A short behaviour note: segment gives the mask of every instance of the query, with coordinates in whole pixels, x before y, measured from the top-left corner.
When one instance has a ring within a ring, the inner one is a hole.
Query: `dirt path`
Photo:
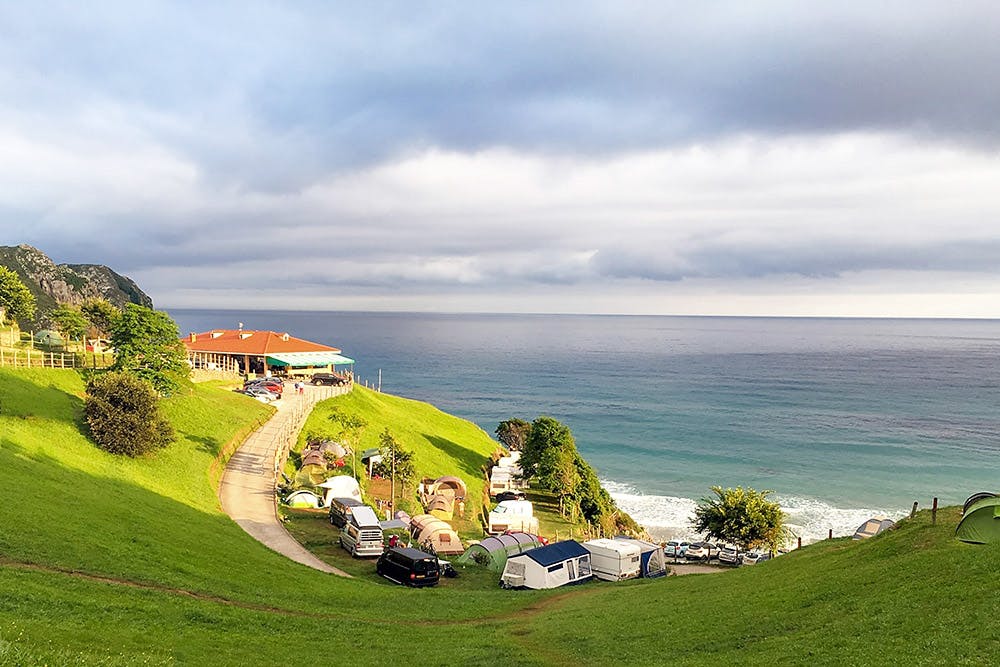
[[[284,528],[277,516],[275,489],[276,484],[275,457],[283,445],[297,435],[314,404],[319,400],[348,392],[347,388],[305,386],[305,394],[294,395],[293,384],[287,383],[285,390],[285,397],[273,404],[278,408],[272,418],[251,435],[229,460],[220,483],[219,496],[224,511],[250,535],[269,548],[299,563],[320,571],[347,577],[351,575],[322,561],[299,544]]]

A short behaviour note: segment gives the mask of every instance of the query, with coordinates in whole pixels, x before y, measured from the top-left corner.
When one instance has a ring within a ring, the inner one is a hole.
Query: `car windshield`
[[[504,506],[497,506],[493,511],[493,512],[498,514],[507,512],[508,508]]]

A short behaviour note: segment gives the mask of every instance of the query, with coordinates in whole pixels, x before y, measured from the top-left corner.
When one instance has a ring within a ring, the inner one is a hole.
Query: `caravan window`
[[[586,576],[591,574],[591,566],[590,562],[589,557],[584,557],[579,560],[578,564],[579,572],[581,576]]]
[[[549,573],[554,572],[563,569],[564,565],[563,563],[559,563],[548,567],[547,570]]]

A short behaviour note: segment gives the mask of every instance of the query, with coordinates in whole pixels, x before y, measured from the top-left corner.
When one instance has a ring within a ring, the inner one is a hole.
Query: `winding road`
[[[275,492],[276,482],[275,459],[286,443],[297,436],[313,406],[320,400],[349,392],[350,387],[316,387],[306,384],[304,394],[295,395],[291,384],[287,384],[284,398],[274,403],[277,411],[268,421],[248,437],[227,463],[219,488],[219,497],[224,511],[251,536],[269,548],[299,563],[321,571],[346,577],[351,575],[322,561],[299,544],[287,531],[278,518]]]

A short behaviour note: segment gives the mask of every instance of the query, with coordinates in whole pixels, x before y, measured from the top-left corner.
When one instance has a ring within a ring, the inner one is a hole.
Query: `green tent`
[[[1000,496],[989,496],[977,500],[969,504],[956,530],[956,536],[960,541],[983,544],[994,542],[1000,542]]]

